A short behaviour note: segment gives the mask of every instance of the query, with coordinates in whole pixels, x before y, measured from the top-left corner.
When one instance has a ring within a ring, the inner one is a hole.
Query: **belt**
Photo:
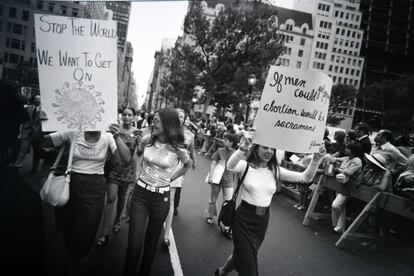
[[[240,206],[241,206],[246,209],[256,214],[257,215],[262,216],[269,213],[269,207],[262,207],[253,205],[243,200],[242,199]]]
[[[142,179],[138,179],[137,184],[138,185],[149,191],[158,193],[163,194],[166,192],[169,192],[170,188],[169,186],[157,187],[155,187],[145,183]]]

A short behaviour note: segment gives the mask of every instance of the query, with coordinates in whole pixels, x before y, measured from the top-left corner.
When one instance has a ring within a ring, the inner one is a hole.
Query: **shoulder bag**
[[[242,176],[238,181],[238,183],[235,191],[233,194],[232,198],[223,202],[218,218],[218,224],[221,229],[223,224],[225,227],[229,227],[232,225],[233,219],[235,213],[236,201],[241,185],[243,182],[249,168],[249,164],[247,162],[246,168]]]
[[[76,134],[72,139],[71,143],[67,168],[63,175],[59,175],[57,172],[57,167],[62,156],[65,146],[62,146],[59,151],[56,159],[50,170],[48,177],[43,186],[40,192],[40,196],[42,200],[46,202],[55,207],[59,207],[63,206],[68,202],[69,198],[69,190],[70,176],[72,168],[73,153],[76,139]]]

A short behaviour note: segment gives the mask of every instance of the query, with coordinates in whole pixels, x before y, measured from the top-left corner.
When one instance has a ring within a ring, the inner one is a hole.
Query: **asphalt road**
[[[339,236],[331,231],[330,221],[312,221],[308,227],[301,226],[304,211],[299,211],[292,207],[296,202],[282,195],[274,197],[271,207],[271,214],[269,226],[265,240],[259,251],[259,267],[260,275],[313,275],[317,276],[346,275],[358,276],[363,275],[414,275],[414,266],[412,257],[414,252],[413,246],[395,243],[389,244],[381,244],[376,251],[369,248],[360,246],[358,241],[348,241],[342,249],[338,249],[334,245]],[[207,224],[204,218],[210,190],[204,180],[211,161],[197,155],[196,170],[190,170],[185,179],[178,216],[174,216],[173,229],[179,260],[183,275],[214,275],[214,270],[223,263],[232,251],[232,242],[219,233],[217,226]],[[90,255],[87,275],[121,275],[127,240],[127,225],[124,221],[120,232],[112,235],[109,245],[102,249],[94,248]],[[54,226],[53,209],[44,205],[46,236],[46,263],[48,275],[64,275],[66,264],[65,253],[59,235]],[[174,275],[170,253],[160,246],[153,267],[152,275]],[[35,187],[41,177],[30,177]]]

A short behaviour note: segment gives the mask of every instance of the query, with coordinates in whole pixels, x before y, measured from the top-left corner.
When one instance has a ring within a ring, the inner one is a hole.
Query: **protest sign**
[[[109,124],[116,123],[117,115],[117,29],[115,21],[107,21],[76,18],[39,14],[35,14],[35,28],[40,90],[42,107],[49,119],[41,123],[44,131],[83,130],[106,130]]]
[[[330,77],[323,73],[316,71],[302,70],[293,68],[272,66],[269,71],[261,98],[260,105],[254,124],[255,131],[254,142],[261,145],[293,152],[304,153],[308,153],[317,152],[323,141],[323,136],[325,128],[332,84]]]

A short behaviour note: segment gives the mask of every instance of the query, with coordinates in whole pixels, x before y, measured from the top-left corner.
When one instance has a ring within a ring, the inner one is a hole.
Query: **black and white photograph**
[[[0,263],[5,275],[83,276],[259,276],[413,276],[414,269],[414,0],[182,0],[82,1],[0,0],[0,215]]]

